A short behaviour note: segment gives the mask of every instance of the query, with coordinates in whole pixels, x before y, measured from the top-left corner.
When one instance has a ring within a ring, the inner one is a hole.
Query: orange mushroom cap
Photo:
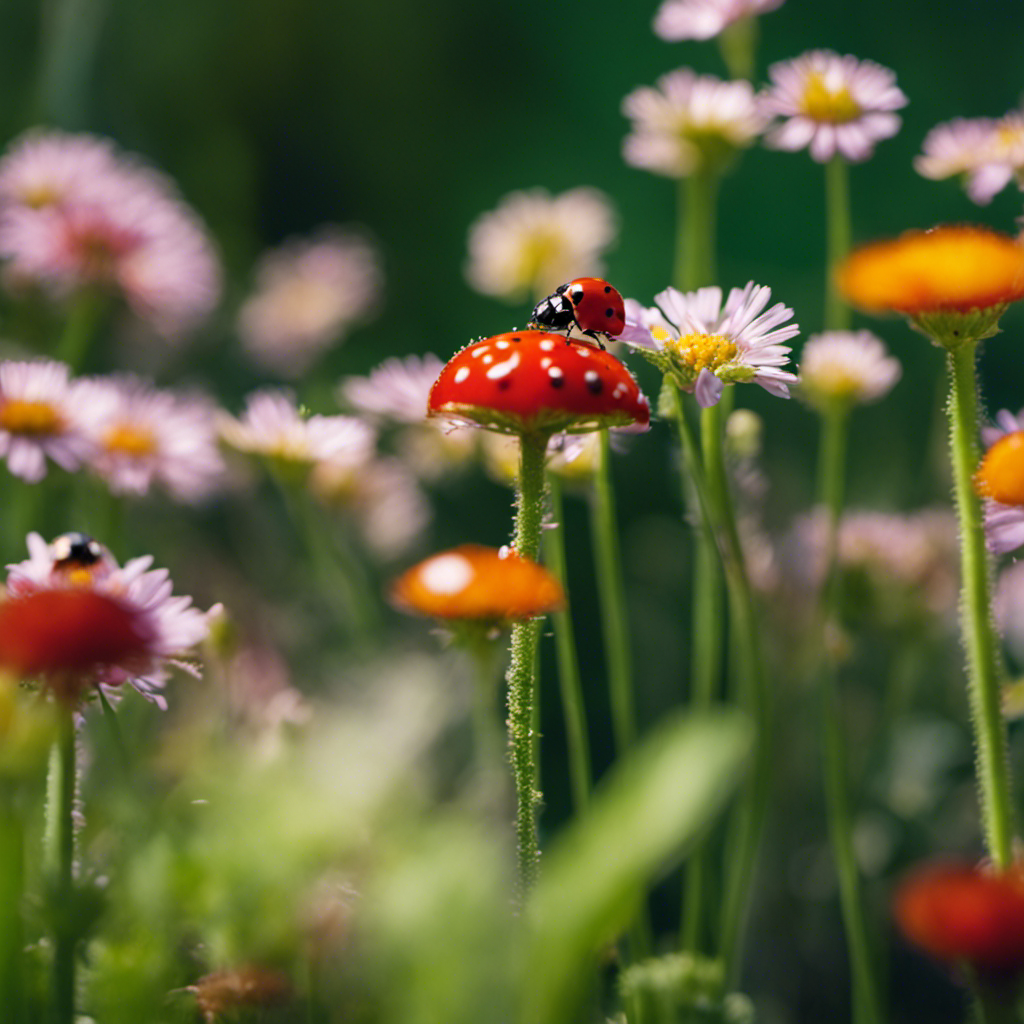
[[[1024,505],[1024,431],[1015,431],[1002,437],[991,446],[980,463],[974,479],[976,490],[980,495],[1004,504],[1015,505]]]
[[[894,906],[896,920],[909,940],[936,958],[952,963],[965,962],[987,978],[1006,978],[1021,973],[1024,968],[1024,875],[1018,866],[1002,874],[988,873],[967,865],[936,865],[919,871],[904,881],[897,893]]]
[[[897,238],[869,244],[856,250],[837,267],[835,276],[838,289],[852,304],[870,312],[891,311],[913,315],[941,312],[964,312],[1001,305],[1024,297],[1024,245],[1009,236],[976,225],[944,225],[925,231],[909,231]]]
[[[431,617],[449,620],[467,620],[494,623],[529,619],[560,608],[564,605],[564,593],[557,579],[543,567],[518,555],[509,548],[496,549],[474,544],[466,544],[435,555],[412,567],[394,582],[390,593],[393,603],[405,610]]]
[[[513,434],[568,432],[579,433],[610,426],[649,425],[650,405],[627,368],[611,354],[587,343],[568,340],[565,336],[537,330],[523,330],[484,339],[462,349],[446,364],[431,390],[428,402],[428,415],[456,417],[487,428]]]

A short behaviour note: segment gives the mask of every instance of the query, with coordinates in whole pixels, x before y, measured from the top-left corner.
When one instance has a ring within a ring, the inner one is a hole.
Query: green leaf
[[[568,827],[542,861],[542,874],[527,908],[528,928],[524,1020],[530,1024],[558,1024],[577,1019],[577,1003],[586,985],[592,959],[601,946],[613,940],[628,923],[652,878],[674,865],[720,811],[735,788],[752,745],[752,731],[746,719],[735,712],[720,712],[697,717],[676,716],[659,727],[641,746],[611,771],[596,793],[591,807]]]

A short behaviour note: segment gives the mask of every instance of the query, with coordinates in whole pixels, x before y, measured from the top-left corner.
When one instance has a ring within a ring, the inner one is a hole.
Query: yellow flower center
[[[34,209],[39,209],[56,203],[61,196],[55,188],[48,184],[39,183],[24,190],[20,198],[25,205]]]
[[[63,432],[64,424],[59,412],[49,403],[38,401],[11,400],[0,406],[0,428],[13,434],[22,434],[35,436],[54,435]]]
[[[565,246],[563,237],[551,231],[535,230],[523,240],[522,248],[517,261],[517,273],[514,275],[519,288],[526,289],[541,287],[540,278],[544,276],[549,266],[563,251]]]
[[[152,432],[147,428],[128,423],[122,423],[114,426],[107,431],[103,440],[105,448],[111,453],[124,455],[135,458],[141,458],[156,453],[156,440]]]
[[[862,113],[862,109],[845,86],[833,91],[826,85],[823,75],[814,71],[808,77],[804,90],[802,101],[804,112],[815,121],[834,123],[844,123],[857,119]]]
[[[665,346],[677,360],[691,369],[696,377],[704,368],[713,371],[735,359],[738,351],[736,344],[724,336],[699,333],[692,333],[676,339],[672,338],[665,342]]]
[[[988,450],[975,475],[975,487],[979,494],[1004,504],[1015,505],[1024,505],[1024,431],[1018,431],[1002,437]]]

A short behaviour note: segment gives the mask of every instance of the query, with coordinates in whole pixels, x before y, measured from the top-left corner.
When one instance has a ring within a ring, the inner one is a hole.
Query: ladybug
[[[50,546],[54,569],[72,571],[76,569],[88,569],[100,562],[104,556],[104,548],[95,540],[82,532],[70,532],[57,537]]]
[[[559,286],[552,294],[538,303],[533,312],[531,323],[543,328],[560,330],[567,329],[570,334],[574,325],[585,335],[591,337],[603,348],[601,337],[617,337],[625,327],[624,303],[620,293],[606,281],[599,278],[587,277],[575,279]]]

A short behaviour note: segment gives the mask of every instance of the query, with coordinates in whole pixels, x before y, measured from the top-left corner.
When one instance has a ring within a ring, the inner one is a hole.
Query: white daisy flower
[[[784,0],[664,0],[656,15],[653,28],[655,33],[665,41],[698,40],[710,39],[720,34],[728,26],[741,19],[769,12],[781,6]]]
[[[799,394],[812,405],[822,410],[837,401],[848,405],[868,403],[879,400],[889,393],[901,376],[902,368],[898,360],[890,356],[883,342],[869,331],[832,331],[812,336],[803,347],[800,359]]]
[[[78,399],[78,388],[82,385],[70,381],[68,368],[65,364],[49,361],[0,363],[0,458],[5,458],[10,473],[32,484],[46,476],[46,458],[50,459],[66,471],[77,470],[92,453],[93,445],[83,428],[83,405]]]
[[[257,270],[256,290],[240,309],[237,323],[244,348],[257,363],[291,378],[302,374],[320,353],[339,341],[351,326],[368,317],[379,300],[382,277],[378,253],[364,238],[342,228],[326,227],[311,239],[293,239],[264,256]]]
[[[782,343],[799,334],[798,324],[787,324],[794,312],[780,302],[765,311],[772,289],[749,282],[744,289],[732,288],[723,308],[721,288],[708,287],[684,294],[670,287],[655,297],[658,308],[645,308],[634,300],[626,300],[626,328],[619,339],[634,348],[686,391],[693,392],[702,408],[718,403],[726,383],[755,382],[777,397],[789,398],[789,386],[798,380],[792,372],[782,369],[789,360],[790,348]]]
[[[837,154],[852,162],[861,162],[871,156],[878,141],[892,137],[898,132],[902,120],[894,112],[907,104],[907,98],[897,86],[894,72],[872,62],[817,49],[790,61],[777,63],[768,68],[773,85],[760,95],[763,114],[785,118],[781,124],[769,130],[765,137],[766,145],[793,152],[808,146],[812,158],[819,163],[827,163]]]
[[[761,111],[750,83],[745,81],[726,82],[712,76],[698,75],[686,67],[660,77],[655,88],[642,87],[625,96],[622,112],[633,121],[632,130],[623,142],[623,156],[627,164],[675,178],[681,178],[705,167],[722,165],[737,149],[750,145],[763,130],[768,119]]]
[[[193,669],[179,661],[207,637],[210,615],[218,613],[219,607],[204,613],[192,607],[191,597],[174,595],[167,569],[151,569],[152,555],[135,558],[121,568],[107,550],[83,535],[71,533],[49,545],[36,532],[28,535],[29,560],[8,566],[7,600],[0,603],[0,662],[24,678],[43,678],[62,698],[74,701],[90,686],[118,687],[126,682],[163,709],[167,705],[161,693],[170,663]]]
[[[218,449],[214,406],[200,395],[178,395],[168,391],[157,390],[141,379],[128,376],[82,381],[80,398],[83,428],[95,444],[89,461],[93,470],[105,480],[113,493],[144,495],[156,484],[166,489],[172,497],[185,502],[201,501],[215,490],[225,468]]]
[[[539,298],[550,294],[558,285],[576,277],[601,274],[605,270],[599,256],[615,241],[617,222],[613,208],[604,194],[594,188],[577,188],[553,197],[544,189],[513,192],[502,199],[497,208],[479,217],[470,227],[468,242],[469,258],[465,271],[468,282],[477,292],[518,303],[531,296]]]
[[[219,431],[224,442],[239,451],[305,467],[324,460],[338,460],[354,465],[365,463],[374,455],[375,433],[368,425],[353,417],[316,415],[304,417],[291,392],[268,390],[254,393],[248,397],[245,411],[239,420],[223,414],[219,419]]]

